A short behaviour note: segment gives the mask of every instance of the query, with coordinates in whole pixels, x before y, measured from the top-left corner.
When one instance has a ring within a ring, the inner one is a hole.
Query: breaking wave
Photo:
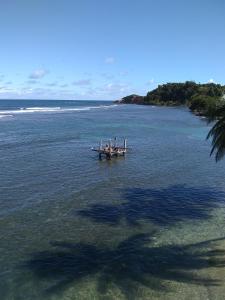
[[[10,114],[6,114],[4,115],[0,115],[0,119],[2,119],[8,117],[12,117],[14,116]]]
[[[114,105],[103,105],[97,106],[77,107],[32,107],[23,107],[18,109],[10,110],[0,110],[0,119],[9,116],[11,116],[19,114],[38,113],[45,113],[58,112],[56,113],[64,112],[68,112],[77,111],[75,112],[83,111],[87,111],[97,109],[109,109],[118,106],[117,104],[112,104]]]

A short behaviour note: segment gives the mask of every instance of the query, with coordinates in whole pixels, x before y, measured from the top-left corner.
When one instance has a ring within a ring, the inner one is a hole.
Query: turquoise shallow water
[[[224,299],[225,287],[225,229],[224,212],[225,186],[224,179],[225,161],[216,164],[209,156],[210,144],[204,140],[209,128],[204,120],[194,116],[185,109],[126,105],[116,106],[109,102],[42,101],[0,101],[0,266],[0,299],[178,299]],[[109,161],[99,161],[90,148],[98,143],[101,138],[106,139],[114,136],[127,138],[130,149],[127,156]]]

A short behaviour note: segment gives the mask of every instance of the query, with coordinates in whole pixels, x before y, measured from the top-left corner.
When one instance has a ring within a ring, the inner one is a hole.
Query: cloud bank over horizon
[[[98,74],[95,79],[91,78],[82,78],[71,81],[65,79],[65,76],[61,76],[62,80],[59,80],[58,76],[51,76],[56,79],[52,81],[43,78],[50,72],[38,70],[32,72],[28,77],[28,81],[26,78],[18,84],[8,80],[8,76],[0,75],[0,99],[43,99],[50,100],[48,99],[83,100],[116,100],[133,93],[137,94],[144,95],[150,90],[155,89],[159,84],[163,84],[167,82],[158,82],[153,78],[144,81],[142,86],[136,86],[130,82],[124,80],[123,75],[121,77],[121,72],[117,74],[103,73]],[[203,83],[217,83],[214,79],[210,78]]]

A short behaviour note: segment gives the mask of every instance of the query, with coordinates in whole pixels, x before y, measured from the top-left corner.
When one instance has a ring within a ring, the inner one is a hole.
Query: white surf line
[[[53,107],[26,107],[15,110],[0,110],[0,117],[2,118],[6,116],[12,116],[15,114],[33,113],[38,112],[43,112],[41,113],[48,112],[56,112],[83,111],[88,111],[94,109],[109,109],[118,106],[118,105],[114,104],[116,105],[103,105],[97,106],[79,107],[71,108]]]

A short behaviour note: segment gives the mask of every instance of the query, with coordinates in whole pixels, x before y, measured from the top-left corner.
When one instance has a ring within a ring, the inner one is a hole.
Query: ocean
[[[127,299],[206,300],[225,299],[225,160],[218,163],[210,155],[210,142],[205,139],[210,128],[205,119],[194,116],[186,108],[127,105],[117,105],[109,101],[0,100],[0,300],[10,300]],[[107,141],[115,136],[121,142],[127,137],[129,150],[125,157],[99,160],[97,154],[90,149],[102,140]]]

